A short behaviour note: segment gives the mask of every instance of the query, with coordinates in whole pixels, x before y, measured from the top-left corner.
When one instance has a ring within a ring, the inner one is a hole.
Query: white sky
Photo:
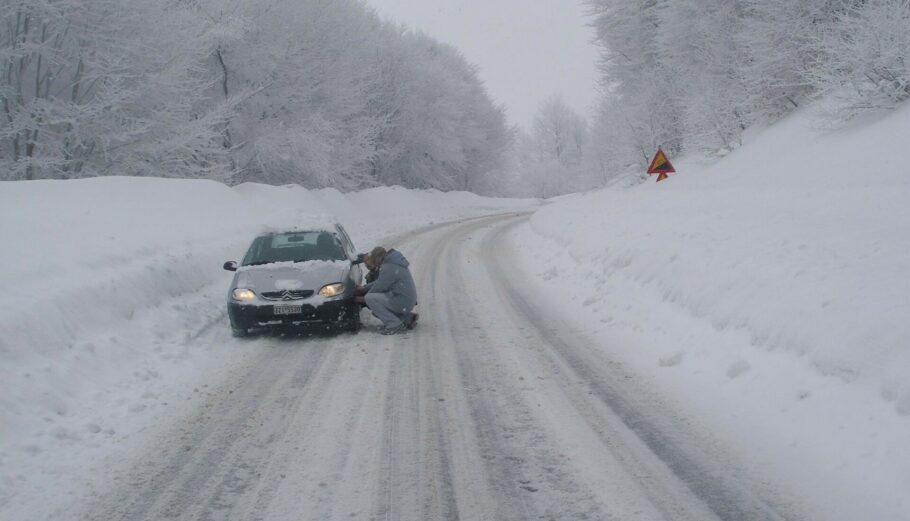
[[[597,48],[591,42],[594,36],[579,0],[367,0],[382,16],[424,31],[437,39],[456,46],[470,62],[478,66],[480,75],[494,100],[506,106],[509,121],[528,129],[541,102],[553,94],[562,93],[567,103],[588,119],[597,98],[596,83]]]

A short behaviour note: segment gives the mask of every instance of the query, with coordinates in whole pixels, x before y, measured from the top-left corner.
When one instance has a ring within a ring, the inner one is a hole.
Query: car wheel
[[[231,328],[232,332],[232,336],[236,338],[240,338],[248,336],[249,332],[250,331],[246,328],[233,327]]]
[[[347,323],[345,329],[350,332],[356,333],[360,330],[361,326],[361,322],[360,318],[359,307],[352,311],[352,316]]]

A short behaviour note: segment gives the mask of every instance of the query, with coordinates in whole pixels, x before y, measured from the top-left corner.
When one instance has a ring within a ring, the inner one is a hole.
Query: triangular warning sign
[[[661,174],[674,173],[675,170],[665,154],[660,147],[659,147],[647,171],[648,174]]]
[[[657,182],[659,182],[668,178],[669,177],[668,174],[664,172],[660,172],[657,178]]]

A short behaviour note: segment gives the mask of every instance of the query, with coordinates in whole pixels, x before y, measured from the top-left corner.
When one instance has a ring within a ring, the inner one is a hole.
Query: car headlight
[[[237,301],[248,301],[256,299],[256,294],[252,290],[243,288],[237,288],[232,291],[232,298]]]
[[[334,283],[322,287],[319,291],[319,295],[323,297],[332,297],[340,295],[344,292],[346,286],[342,283]]]

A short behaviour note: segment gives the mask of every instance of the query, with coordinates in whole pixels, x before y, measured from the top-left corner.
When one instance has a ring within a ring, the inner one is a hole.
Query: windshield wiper
[[[276,261],[255,261],[257,262],[252,262],[245,265],[246,266],[254,266],[267,264],[275,262]]]

